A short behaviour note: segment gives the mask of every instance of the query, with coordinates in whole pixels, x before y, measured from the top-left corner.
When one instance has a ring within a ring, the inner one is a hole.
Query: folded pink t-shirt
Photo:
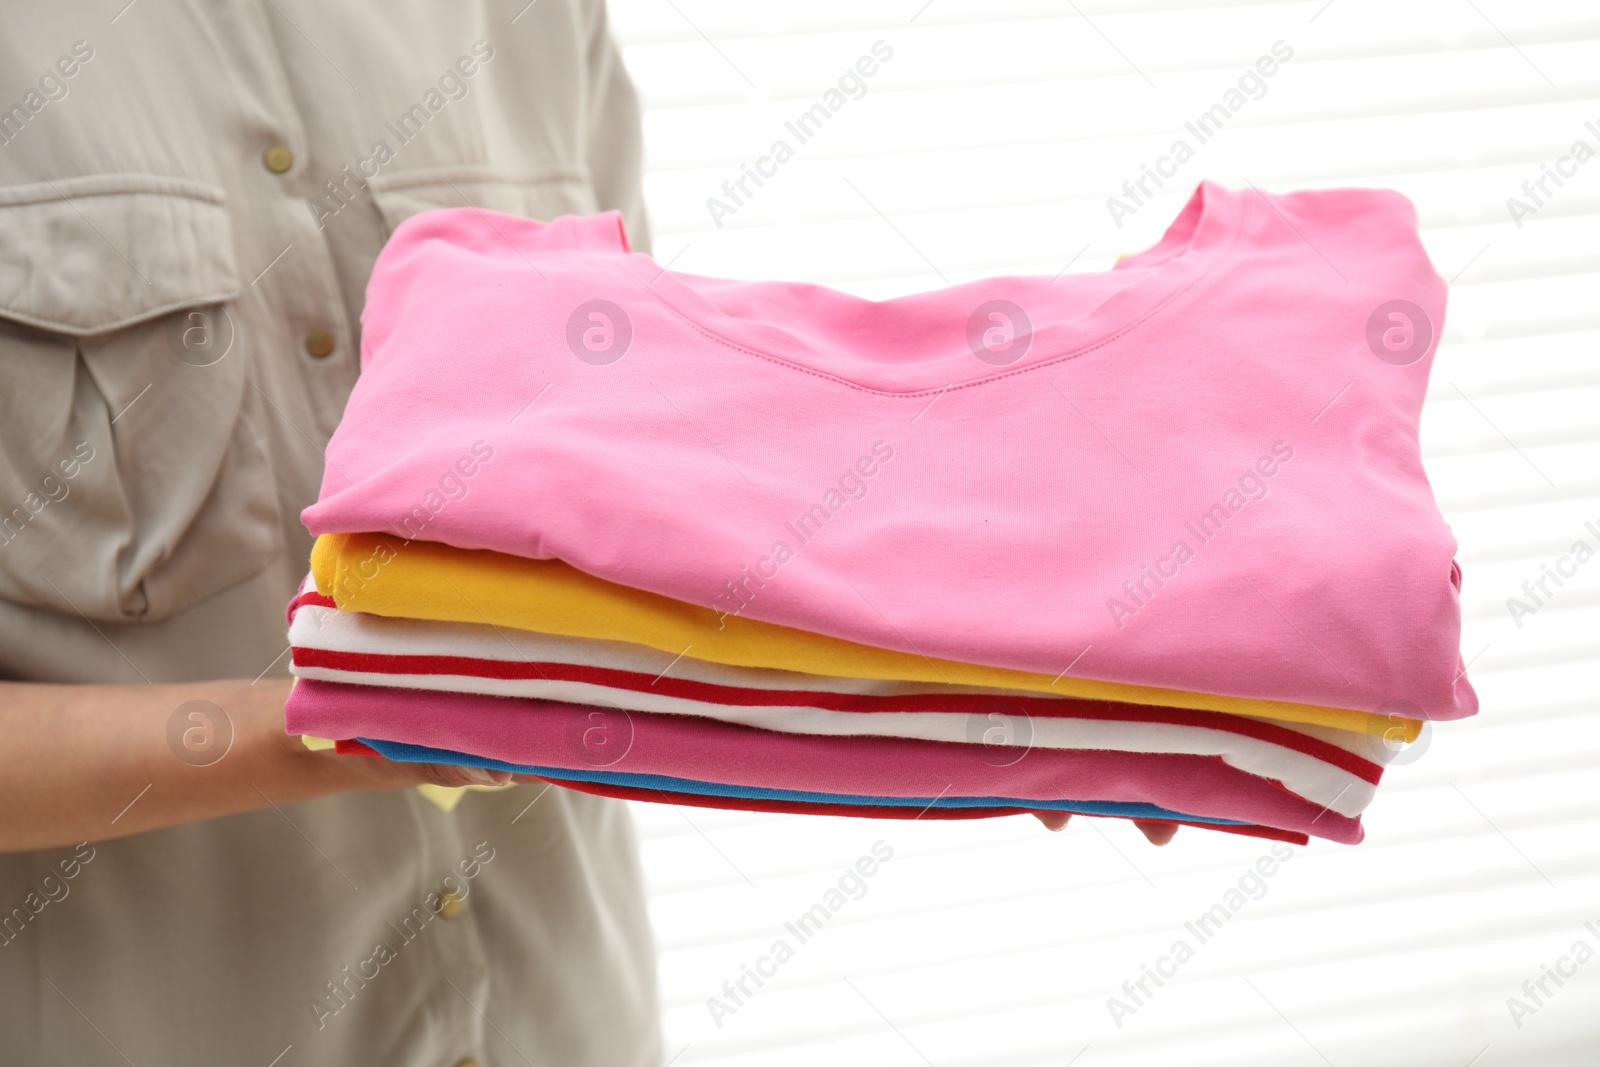
[[[329,448],[320,500],[302,514],[313,533],[377,531],[567,563],[611,581],[766,621],[927,656],[1125,683],[1442,719],[1472,715],[1477,701],[1461,670],[1455,541],[1435,505],[1418,453],[1417,426],[1447,289],[1420,246],[1412,204],[1392,191],[1238,192],[1203,182],[1159,243],[1103,273],[994,278],[878,303],[807,283],[733,281],[673,273],[628,249],[616,214],[540,222],[463,208],[419,214],[400,225],[375,264],[365,305],[361,376]]]
[[[760,798],[744,796],[735,797],[616,784],[604,784],[547,773],[535,776],[565,788],[603,796],[649,803],[663,803],[730,810],[908,820],[966,820],[1030,814],[1039,809],[1018,806],[998,807],[915,807]],[[1261,826],[1167,819],[1178,825],[1304,845],[1308,843],[1307,835]],[[383,754],[356,738],[336,741],[335,748],[338,754],[385,758]],[[685,781],[685,788],[695,788],[703,784]]]
[[[303,679],[297,682],[285,707],[288,732],[339,738],[368,737],[469,753],[512,764],[650,774],[781,790],[875,796],[1003,796],[1021,799],[1141,802],[1194,816],[1237,820],[1355,844],[1364,836],[1359,817],[1343,816],[1288,792],[1278,783],[1243,772],[1209,756],[1047,749],[996,752],[984,746],[878,737],[832,737],[779,733],[699,717],[638,712],[540,700],[352,685]]]
[[[649,803],[665,803],[729,810],[908,820],[964,820],[1031,814],[1039,809],[1021,806],[917,807],[895,805],[776,799],[746,796],[731,797],[708,792],[692,792],[614,783],[602,783],[546,773],[535,776],[562,787],[603,796]],[[1308,843],[1307,835],[1263,826],[1194,821],[1183,819],[1162,819],[1177,825],[1304,845]],[[358,739],[337,740],[335,748],[338,754],[385,758],[383,754]],[[683,780],[684,789],[704,788],[704,783]],[[1118,818],[1134,818],[1130,816],[1096,816]]]

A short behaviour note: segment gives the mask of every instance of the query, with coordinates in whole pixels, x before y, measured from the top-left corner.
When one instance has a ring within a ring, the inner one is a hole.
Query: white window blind
[[[689,1065],[1295,1065],[1592,1065],[1600,1061],[1600,954],[1600,923],[1600,557],[1588,561],[1516,620],[1506,605],[1581,540],[1600,549],[1600,159],[1563,161],[1580,141],[1600,154],[1600,11],[1591,2],[1470,0],[1012,2],[790,3],[618,0],[611,20],[646,106],[647,186],[658,261],[695,274],[806,279],[879,299],[994,274],[1107,270],[1116,255],[1152,244],[1200,178],[1272,190],[1364,184],[1399,188],[1417,203],[1426,247],[1453,289],[1423,421],[1423,452],[1440,504],[1462,547],[1465,656],[1484,708],[1477,719],[1436,728],[1421,759],[1390,770],[1357,848],[1317,842],[1263,876],[1250,877],[1267,844],[1185,829],[1167,849],[1151,849],[1128,823],[1079,819],[1059,836],[1024,818],[952,824],[801,818],[636,805],[657,935],[669,1057]],[[1292,53],[1202,145],[1186,129],[1278,43]],[[1118,228],[1106,205],[1182,136],[1196,153]],[[1157,986],[1146,974],[1182,939],[1194,950]],[[782,940],[793,949],[758,985],[747,973]],[[1188,925],[1220,903],[1228,920],[1201,942]],[[786,927],[821,902],[830,916],[817,932]],[[798,124],[834,88],[843,103]]]

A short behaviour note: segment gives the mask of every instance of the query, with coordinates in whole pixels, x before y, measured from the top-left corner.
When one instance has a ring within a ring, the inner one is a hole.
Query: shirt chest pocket
[[[107,621],[156,621],[256,573],[283,543],[271,462],[240,413],[249,382],[247,341],[227,309],[241,289],[222,190],[200,182],[136,174],[95,176],[0,188],[0,598]]]

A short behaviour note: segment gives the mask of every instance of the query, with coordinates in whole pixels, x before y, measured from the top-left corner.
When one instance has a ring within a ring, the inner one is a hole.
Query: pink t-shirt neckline
[[[891,394],[919,394],[975,385],[1076,357],[1125,337],[1226,261],[1251,210],[1249,201],[1204,180],[1155,246],[1123,257],[1111,271],[987,279],[879,302],[824,286],[797,282],[741,282],[732,290],[722,280],[665,270],[647,255],[626,256],[627,267],[643,288],[692,328],[732,348],[861,389]],[[1079,314],[1029,321],[1027,352],[1002,366],[986,367],[961,340],[965,323],[948,318],[991,299],[1008,301],[1032,313],[1056,312],[1072,289],[1084,290],[1085,306]],[[802,333],[761,315],[760,293],[767,286],[815,309]],[[627,251],[625,239],[615,240],[614,213],[585,219],[583,245]],[[896,321],[946,341],[885,345],[877,331],[894,327]],[[918,358],[902,363],[869,356],[910,351]],[[718,299],[736,292],[740,306],[730,310]],[[819,337],[816,331],[843,322],[847,329]]]

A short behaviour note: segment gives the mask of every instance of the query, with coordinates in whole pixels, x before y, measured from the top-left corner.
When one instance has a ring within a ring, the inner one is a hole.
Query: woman
[[[643,1064],[660,1062],[653,958],[632,831],[624,805],[562,790],[526,786],[471,794],[447,812],[409,785],[466,783],[462,768],[415,768],[310,751],[281,730],[287,683],[283,609],[307,566],[310,541],[297,516],[317,495],[325,446],[357,374],[363,292],[369,267],[390,230],[414,211],[465,204],[540,217],[618,208],[636,247],[646,248],[637,103],[597,0],[455,6],[410,2],[358,8],[299,0],[197,5],[115,2],[92,18],[75,8],[12,4],[0,48],[0,665],[0,875],[0,1061],[23,1064]]]

